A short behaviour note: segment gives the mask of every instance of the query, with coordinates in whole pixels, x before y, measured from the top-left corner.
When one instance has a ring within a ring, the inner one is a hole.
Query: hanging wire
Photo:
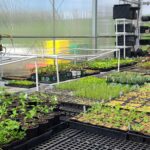
[[[10,26],[9,25],[10,24],[9,13],[8,12],[9,12],[9,8],[7,4],[6,1],[3,2],[3,4],[1,7],[4,16],[4,18],[3,18],[4,20],[3,20],[3,25],[4,25],[4,27],[6,27],[7,30],[10,30]],[[2,32],[1,34],[3,34]],[[2,7],[2,6],[4,6]]]
[[[56,9],[55,5],[54,8],[55,12],[52,13],[55,13],[55,17],[56,15],[59,19],[60,17],[58,12],[58,8]],[[53,8],[53,0],[49,0],[50,3]],[[62,0],[61,4],[62,3],[60,6],[62,5],[64,0]]]
[[[57,12],[58,10],[62,5],[64,2],[64,0],[62,0],[59,5],[56,9]]]

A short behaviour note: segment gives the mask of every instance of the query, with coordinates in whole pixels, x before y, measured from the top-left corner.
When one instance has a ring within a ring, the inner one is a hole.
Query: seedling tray
[[[59,109],[59,110],[61,113],[62,114],[66,116],[74,116],[80,113],[85,111],[92,106],[87,105],[79,104],[68,102],[60,102]]]
[[[29,77],[25,77],[21,76],[23,77],[15,76],[5,76],[7,77],[2,77],[3,80],[27,80],[28,78]]]
[[[115,138],[119,138],[120,140],[120,138],[125,140],[129,140],[141,143],[146,143],[150,145],[150,137],[149,135],[145,135],[141,133],[130,131],[124,131],[117,129],[110,128],[99,126],[93,125],[86,123],[84,123],[76,121],[74,121],[74,120],[70,122],[70,125],[76,127],[74,128],[83,129],[87,131],[88,131],[92,130],[90,131],[94,133],[99,133],[103,135]]]
[[[26,141],[25,142],[18,145],[12,147],[10,150],[28,150],[35,146],[44,142],[54,135],[61,131],[62,131],[68,127],[68,124],[66,123],[62,123],[58,125],[57,125],[52,128],[47,132],[39,136],[38,136]]]
[[[5,86],[15,87],[22,88],[31,88],[36,87],[36,83],[35,85],[27,85],[29,86],[21,85],[9,84],[5,84]]]
[[[63,123],[63,129],[65,129],[61,131],[56,133],[54,136],[54,134],[50,136],[49,136],[48,140],[41,144],[31,149],[32,150],[148,150],[150,149],[150,145],[149,145],[145,143],[140,143],[129,140],[126,140],[126,136],[124,133],[120,136],[114,137],[108,135],[108,133],[106,136],[107,131],[105,132],[104,133],[103,129],[96,127],[79,123],[71,122],[67,122],[69,123]],[[113,133],[117,135],[119,133]]]
[[[31,139],[18,145],[12,147],[11,150],[150,150],[150,142],[143,140],[144,141],[136,141],[136,142],[130,138],[129,140],[129,133],[111,129],[95,126],[90,125],[77,122],[70,121],[68,122],[63,122],[50,129],[48,132],[37,137]],[[137,138],[137,135],[135,133],[134,138]]]

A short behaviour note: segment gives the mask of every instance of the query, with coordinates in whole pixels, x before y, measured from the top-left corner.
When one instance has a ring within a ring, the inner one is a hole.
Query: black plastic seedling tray
[[[68,102],[60,102],[59,109],[59,111],[63,114],[67,116],[74,116],[80,113],[85,111],[91,107],[92,106],[87,105],[79,104]]]
[[[115,132],[114,133],[112,132],[109,134],[110,131],[99,127],[95,127],[93,126],[87,125],[80,123],[73,122],[63,123],[64,127],[66,124],[66,129],[56,133],[55,135],[49,136],[49,139],[43,143],[31,149],[32,150],[150,150],[150,145],[143,143],[135,142],[127,139],[128,134],[127,133]]]
[[[20,85],[10,84],[5,84],[5,86],[15,87],[20,88],[32,88],[36,87],[36,83],[35,85],[26,85],[28,86],[24,85]]]
[[[36,146],[37,145],[42,143],[49,139],[50,137],[56,134],[61,131],[62,131],[68,127],[68,123],[60,123],[60,124],[53,127],[47,132],[39,136],[33,138],[24,142],[23,142],[20,144],[15,145],[8,150],[28,150]]]
[[[121,131],[119,130],[110,129],[103,127],[95,126],[83,123],[71,121],[68,122],[63,122],[58,125],[57,125],[52,128],[47,132],[37,137],[31,139],[18,145],[12,147],[11,150],[150,150],[150,142],[145,140],[149,137],[140,137],[140,141],[137,134],[131,135],[130,133]],[[136,137],[138,140],[135,141]]]

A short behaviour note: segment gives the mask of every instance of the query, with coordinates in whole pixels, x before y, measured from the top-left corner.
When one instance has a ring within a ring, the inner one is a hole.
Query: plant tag
[[[73,96],[73,92],[71,90],[70,95],[71,96]]]
[[[86,106],[83,106],[83,112],[86,113]]]
[[[53,88],[52,84],[51,86],[50,84],[49,89],[52,90]]]
[[[131,125],[132,124],[128,123],[128,128],[129,132],[131,129]]]
[[[122,93],[124,92],[120,91],[120,97],[124,94]]]
[[[25,100],[26,99],[28,98],[28,94],[26,93],[24,96]]]

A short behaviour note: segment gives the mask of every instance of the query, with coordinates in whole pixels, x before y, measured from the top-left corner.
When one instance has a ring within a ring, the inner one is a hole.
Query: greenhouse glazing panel
[[[0,14],[0,34],[10,35],[14,35],[31,36],[29,35],[36,36],[52,36],[53,34],[53,24],[52,20],[53,18],[52,6],[49,0],[5,0],[1,0],[0,3],[0,9],[1,7]]]
[[[56,36],[81,36],[79,35],[85,36],[92,35],[92,0],[55,0],[55,30]]]
[[[52,53],[53,55],[53,39],[47,38],[22,38],[20,39],[14,39],[12,44],[10,40],[11,39],[3,39],[4,46],[7,48],[6,51],[9,54],[19,54],[23,55],[34,54],[40,54],[42,57],[42,54],[46,54],[50,56]],[[56,38],[55,41],[55,50],[56,54],[61,55],[61,54],[66,55],[88,55],[92,53],[92,51],[86,51],[86,48],[91,48],[92,44],[92,39],[90,38],[75,38],[63,39],[65,38],[60,39]],[[3,69],[4,75],[9,76],[26,76],[32,73],[33,70],[34,72],[34,65],[35,59],[31,59],[33,60],[24,61],[19,63],[20,64],[18,67],[18,63],[15,63],[10,65],[6,65]],[[38,65],[39,67],[43,67],[49,65],[54,64],[54,59],[43,58],[39,58],[38,61]],[[70,62],[70,60],[58,60],[59,64],[63,63]],[[82,48],[82,50],[80,49],[77,48]]]
[[[97,47],[101,49],[104,48],[109,48],[107,49],[115,48],[115,38],[109,38],[105,37],[107,38],[98,38],[98,42],[96,43],[98,43]]]
[[[98,0],[98,12],[97,19],[98,17],[97,21],[98,31],[98,35],[114,35],[115,31],[115,28],[113,18],[113,8],[114,4],[118,4],[119,2],[119,0],[112,0],[114,1],[106,0]]]

